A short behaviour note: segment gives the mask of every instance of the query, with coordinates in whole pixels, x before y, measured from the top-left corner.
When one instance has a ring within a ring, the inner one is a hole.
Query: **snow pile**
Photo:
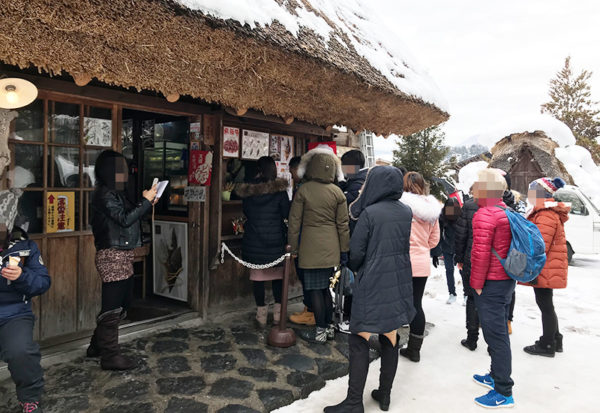
[[[581,189],[583,193],[590,197],[596,206],[600,206],[600,169],[593,161],[590,152],[586,149],[577,145],[566,147],[556,148],[555,153],[556,157],[561,161],[573,179],[576,185]]]
[[[470,140],[490,148],[503,138],[512,134],[517,133],[529,132],[532,133],[537,130],[545,132],[546,135],[562,147],[575,144],[575,138],[569,127],[562,122],[551,116],[546,114],[513,119],[509,121],[503,122],[492,128],[488,131],[474,136]]]
[[[488,163],[485,161],[476,161],[468,164],[459,170],[458,179],[457,189],[463,191],[463,193],[468,194],[472,185],[477,179],[477,175],[479,171],[488,167]]]
[[[335,38],[339,43],[348,47],[346,41],[335,31],[330,22],[345,34],[356,51],[403,93],[430,103],[447,112],[447,105],[438,88],[425,70],[419,67],[412,55],[392,31],[377,18],[377,12],[364,1],[356,0],[315,0],[291,3],[295,13],[288,11],[289,1],[263,0],[178,0],[179,4],[223,20],[232,19],[243,25],[247,24],[252,28],[268,26],[276,21],[283,25],[290,33],[297,37],[302,27],[311,30],[325,40],[322,47],[327,47],[330,39]]]

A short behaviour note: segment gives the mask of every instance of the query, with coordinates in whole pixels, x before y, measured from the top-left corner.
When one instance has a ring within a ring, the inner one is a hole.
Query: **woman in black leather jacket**
[[[157,194],[156,186],[143,192],[142,202],[136,205],[129,201],[125,193],[128,179],[128,168],[126,159],[119,153],[109,149],[100,154],[95,164],[96,188],[92,201],[92,227],[96,249],[96,268],[102,280],[102,306],[97,321],[97,325],[87,351],[88,357],[101,357],[101,368],[107,370],[126,370],[134,367],[133,361],[120,354],[118,342],[118,327],[122,314],[126,311],[130,303],[133,285],[132,280],[133,270],[134,248],[141,246],[141,218],[152,208]]]

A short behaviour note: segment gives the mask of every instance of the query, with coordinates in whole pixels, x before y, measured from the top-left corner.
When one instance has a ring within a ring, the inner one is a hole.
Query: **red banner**
[[[210,186],[212,167],[212,161],[213,155],[211,151],[191,150],[190,153],[190,157],[188,179],[188,184],[195,185]]]
[[[337,154],[337,145],[335,141],[328,141],[326,142],[310,142],[308,145],[308,149],[309,151],[321,145],[328,146],[333,150],[334,154],[338,155]]]

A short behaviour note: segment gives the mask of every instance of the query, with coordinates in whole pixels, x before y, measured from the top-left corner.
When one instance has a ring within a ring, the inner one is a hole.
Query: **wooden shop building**
[[[230,19],[221,19],[171,0],[60,1],[14,0],[0,4],[0,78],[20,78],[35,84],[39,95],[31,104],[14,110],[18,116],[4,129],[0,127],[0,153],[7,142],[11,164],[2,172],[2,189],[21,188],[18,219],[39,246],[52,277],[52,287],[44,296],[35,299],[36,335],[45,345],[87,336],[94,327],[100,304],[100,281],[94,265],[95,248],[90,227],[90,204],[95,180],[93,169],[98,153],[109,148],[122,152],[130,162],[130,196],[138,199],[155,178],[171,181],[152,216],[143,221],[145,246],[136,250],[136,305],[130,311],[130,321],[164,318],[181,311],[195,311],[208,318],[226,304],[249,299],[251,288],[245,269],[229,258],[220,263],[220,245],[224,241],[239,254],[241,235],[235,235],[233,222],[242,217],[241,201],[229,199],[230,183],[252,170],[252,160],[266,153],[277,157],[283,172],[290,156],[304,154],[309,142],[330,141],[332,126],[342,124],[353,130],[370,130],[379,134],[408,134],[444,121],[449,117],[440,107],[404,93],[357,51],[348,35],[329,18],[321,15],[338,35],[326,42],[310,29],[301,29],[296,36],[279,24],[249,26]],[[279,2],[293,16],[292,2]],[[399,57],[398,64],[408,71],[411,66]],[[0,109],[0,116],[11,117],[5,109]]]

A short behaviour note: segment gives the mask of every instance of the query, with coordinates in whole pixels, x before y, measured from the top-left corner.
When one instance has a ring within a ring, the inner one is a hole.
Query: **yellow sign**
[[[75,230],[75,192],[47,192],[46,207],[46,233],[66,232],[73,231]]]

